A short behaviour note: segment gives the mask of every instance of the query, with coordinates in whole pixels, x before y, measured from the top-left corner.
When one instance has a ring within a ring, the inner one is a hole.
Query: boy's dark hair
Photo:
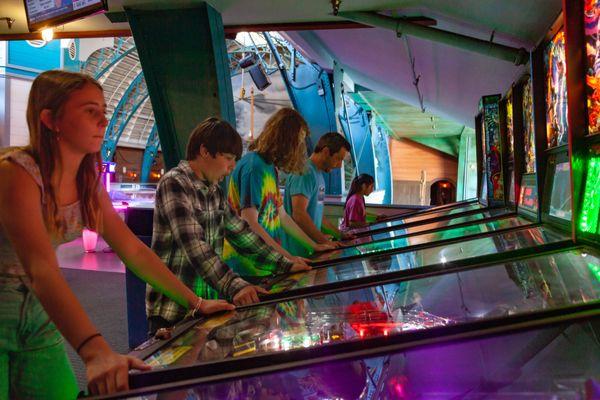
[[[195,159],[199,153],[201,146],[204,145],[208,152],[214,157],[219,153],[227,153],[235,155],[237,161],[241,158],[243,148],[241,137],[235,129],[228,122],[215,117],[209,117],[197,125],[192,131],[188,140],[186,151],[186,160],[190,161]]]
[[[350,143],[343,136],[337,132],[328,132],[321,136],[318,141],[314,149],[314,153],[319,153],[325,148],[329,149],[331,155],[338,153],[342,149],[340,148],[345,148],[349,152],[351,149]]]

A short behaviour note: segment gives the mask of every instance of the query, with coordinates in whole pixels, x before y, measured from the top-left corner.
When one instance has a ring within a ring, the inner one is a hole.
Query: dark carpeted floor
[[[88,315],[99,330],[114,350],[121,353],[128,353],[125,285],[125,274],[121,273],[101,272],[71,269],[62,269],[63,274]],[[73,349],[67,345],[67,351],[72,363],[79,385],[82,390],[86,388],[85,367]]]

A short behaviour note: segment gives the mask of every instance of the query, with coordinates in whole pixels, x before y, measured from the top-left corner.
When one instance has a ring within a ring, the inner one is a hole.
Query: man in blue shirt
[[[350,150],[350,144],[342,135],[336,132],[330,132],[322,135],[307,163],[306,169],[302,175],[289,175],[286,182],[284,201],[285,210],[308,236],[317,243],[331,243],[331,237],[323,233],[320,228],[324,227],[341,238],[340,230],[323,216],[325,188],[324,172],[328,173],[335,168],[340,168],[344,159]],[[303,246],[288,236],[287,241],[288,250],[295,254],[302,254]]]

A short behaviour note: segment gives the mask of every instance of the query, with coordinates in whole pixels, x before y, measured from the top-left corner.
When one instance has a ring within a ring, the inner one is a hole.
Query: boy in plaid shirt
[[[154,217],[152,248],[173,273],[200,297],[206,299],[224,297],[232,300],[237,305],[251,304],[259,301],[258,294],[268,292],[262,288],[248,283],[230,269],[222,260],[223,242],[224,238],[241,253],[254,259],[259,269],[262,265],[277,266],[277,274],[311,269],[300,259],[288,259],[270,247],[241,219],[232,211],[222,190],[218,185],[233,169],[242,152],[242,144],[240,136],[230,124],[216,118],[209,118],[197,126],[191,133],[186,150],[186,160],[182,160],[177,167],[170,170],[161,180],[157,188]],[[160,328],[171,326],[185,316],[185,309],[148,285],[146,299],[146,308],[151,334]]]

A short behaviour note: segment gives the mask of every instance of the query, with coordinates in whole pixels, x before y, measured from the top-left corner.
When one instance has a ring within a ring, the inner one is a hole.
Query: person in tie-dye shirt
[[[269,245],[288,258],[294,257],[280,245],[285,232],[297,238],[313,251],[330,250],[331,246],[317,244],[304,233],[285,212],[279,190],[277,168],[287,173],[300,173],[304,170],[306,159],[305,139],[309,131],[307,124],[298,112],[290,108],[282,108],[270,117],[260,135],[249,147],[250,151],[241,158],[231,175],[228,187],[228,200],[233,210],[246,220],[254,232],[263,238]],[[274,265],[271,271],[263,266],[259,269],[255,268],[253,262],[237,253],[226,243],[223,254],[228,265],[242,276],[249,277],[276,272]],[[305,262],[299,258],[294,258],[294,262]]]

